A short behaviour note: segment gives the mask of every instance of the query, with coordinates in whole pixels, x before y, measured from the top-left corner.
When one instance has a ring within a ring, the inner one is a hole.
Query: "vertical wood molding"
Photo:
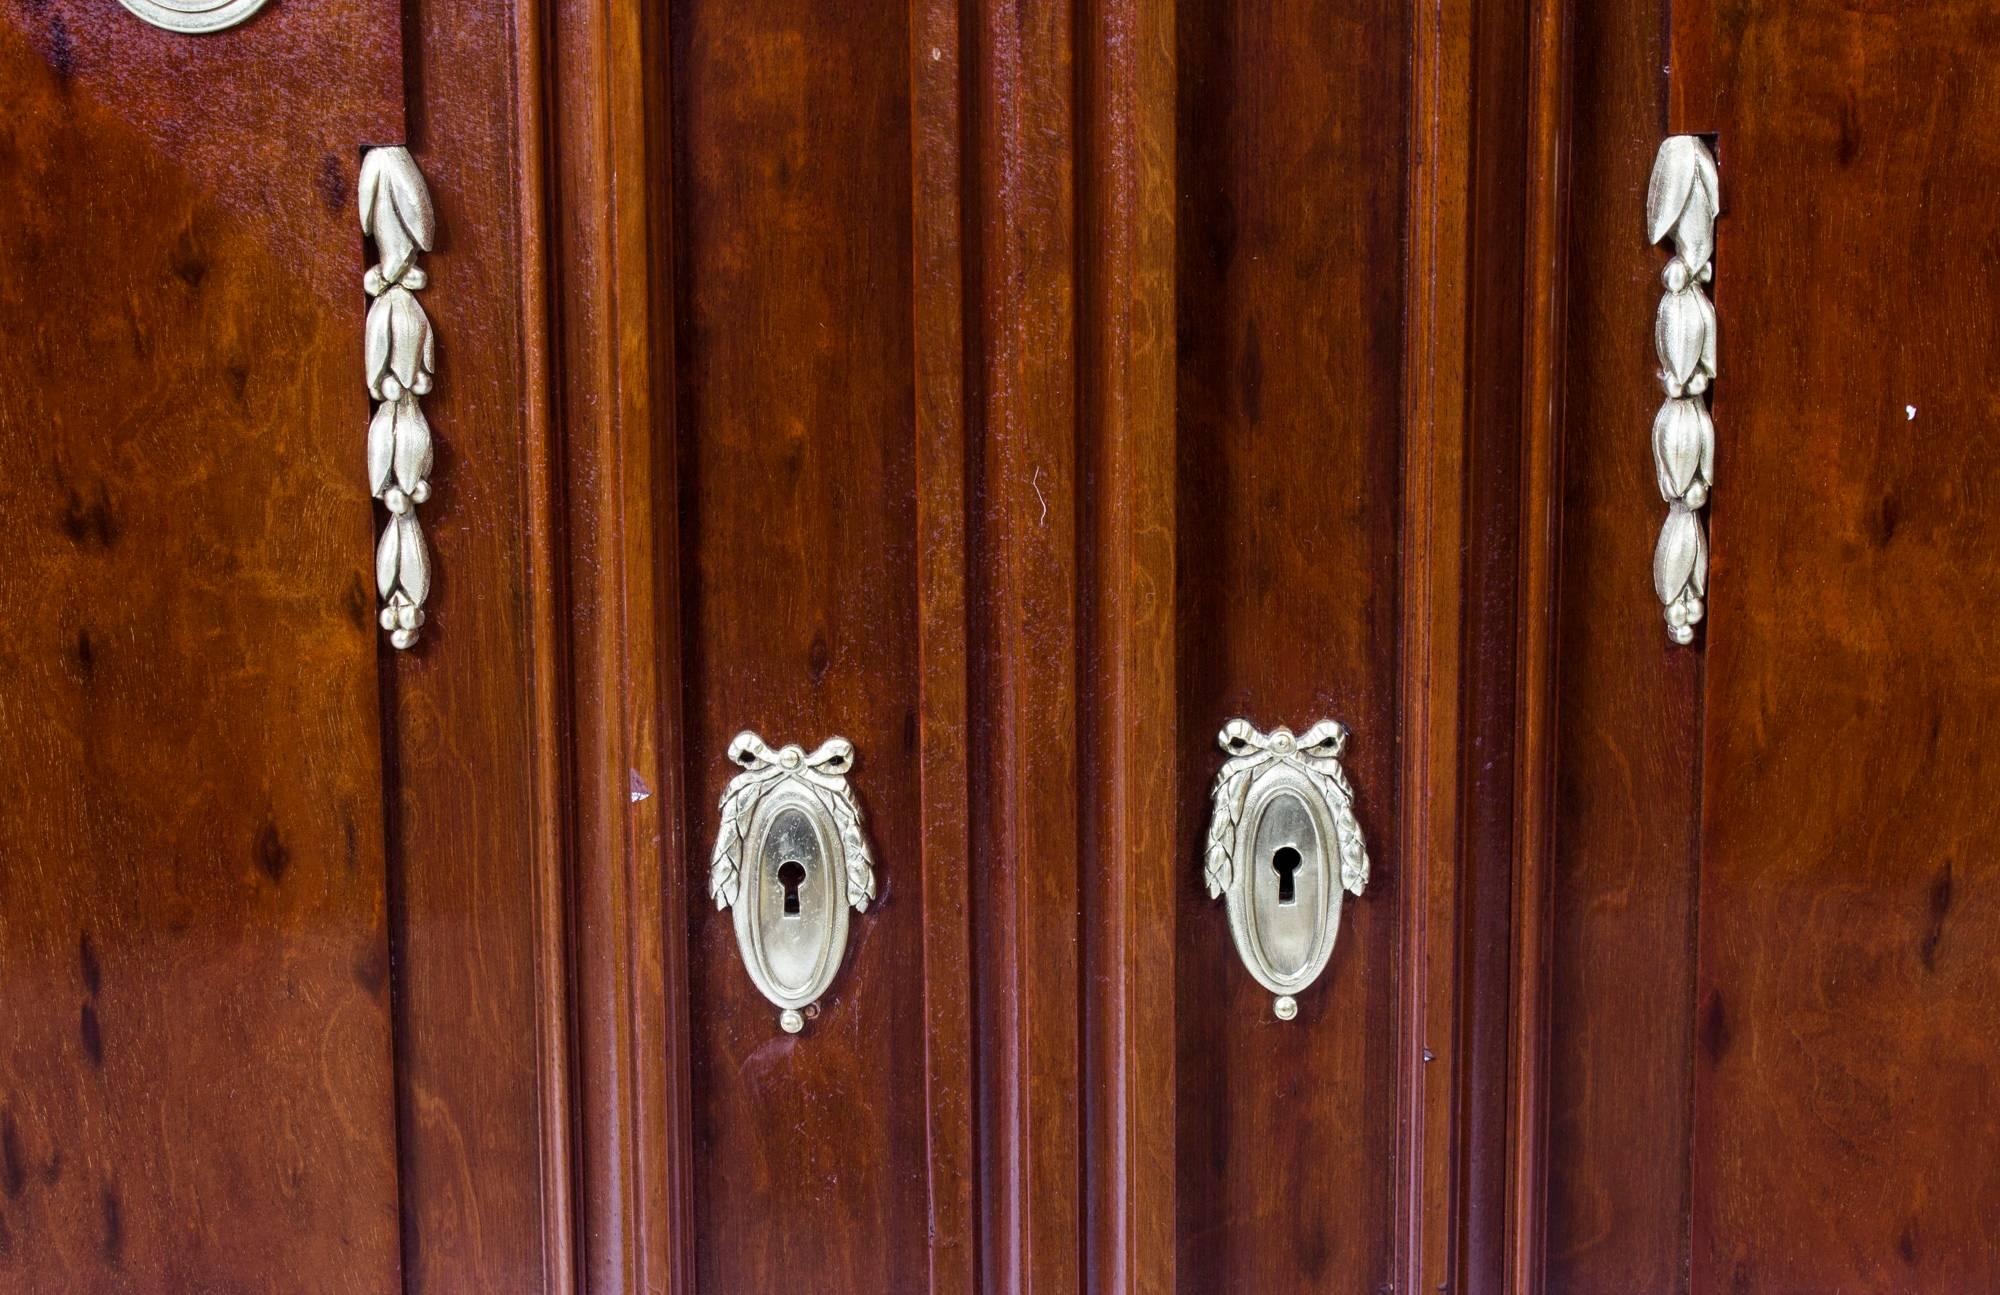
[[[916,443],[920,794],[928,1200],[930,1215],[929,1281],[932,1295],[969,1295],[975,1288],[972,982],[968,861],[973,858],[969,796],[967,537],[967,366],[964,271],[965,111],[959,0],[917,0],[912,6],[911,70],[914,386]]]
[[[1527,219],[1524,247],[1520,563],[1516,697],[1514,881],[1510,1031],[1506,1251],[1506,1288],[1523,1295],[1542,1290],[1544,1268],[1552,841],[1556,769],[1555,715],[1556,657],[1568,268],[1569,136],[1571,105],[1569,0],[1535,0],[1529,14]]]
[[[564,703],[554,565],[557,546],[548,320],[544,8],[532,2],[512,6],[508,22],[471,26],[427,5],[405,10],[403,54],[410,145],[426,167],[446,228],[429,271],[468,311],[449,343],[452,371],[432,397],[440,411],[439,472],[453,477],[455,498],[440,501],[433,541],[452,554],[453,572],[434,590],[435,607],[458,627],[463,653],[419,651],[383,664],[396,704],[384,707],[394,889],[399,1115],[405,1284],[415,1291],[465,1285],[564,1292],[575,1290]]]
[[[972,190],[977,199],[969,245],[980,379],[972,509],[973,664],[980,687],[972,710],[976,1017],[981,1032],[976,1105],[982,1284],[990,1289],[1074,1289],[1080,1280],[1077,749],[1058,735],[1074,732],[1076,719],[1076,480],[1072,12],[1069,3],[980,0],[976,5]]]
[[[550,1293],[575,1290],[577,1278],[573,1147],[566,875],[567,790],[564,773],[556,578],[558,496],[551,402],[546,159],[544,9],[540,0],[525,0],[515,8],[515,84],[520,174],[516,187],[522,256],[521,275],[525,569],[531,694],[529,715],[533,809],[531,832],[536,1053],[540,1120],[543,1286]]]
[[[1080,423],[1084,513],[1079,549],[1083,587],[1084,750],[1090,752],[1083,785],[1084,1033],[1085,1282],[1092,1291],[1165,1291],[1174,1288],[1176,1204],[1174,971],[1178,858],[1175,843],[1177,779],[1175,561],[1175,219],[1176,79],[1173,5],[1135,0],[1087,0],[1076,44],[1083,63],[1079,141]]]
[[[1459,1066],[1456,1023],[1459,955],[1460,723],[1465,467],[1466,268],[1468,264],[1469,115],[1472,0],[1422,0],[1411,7],[1412,51],[1405,380],[1401,689],[1403,722],[1398,1106],[1395,1283],[1400,1291],[1434,1290],[1453,1279],[1454,1130]]]
[[[648,57],[665,48],[663,17],[632,0],[564,0],[548,9],[549,183],[562,232],[548,241],[554,370],[551,394],[558,449],[553,476],[562,536],[560,624],[567,637],[555,653],[566,669],[570,870],[576,1037],[580,1276],[591,1291],[692,1290],[685,933],[686,897],[677,727],[667,704],[678,695],[677,637],[659,631],[678,624],[675,577],[674,486],[661,367],[672,335],[665,313],[665,226],[671,202],[648,186],[666,179],[664,82]]]

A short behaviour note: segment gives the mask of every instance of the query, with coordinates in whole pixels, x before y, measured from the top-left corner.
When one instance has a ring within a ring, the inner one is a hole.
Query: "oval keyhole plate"
[[[725,791],[710,873],[710,892],[719,908],[732,908],[739,950],[754,985],[780,1012],[780,1026],[797,1034],[844,961],[850,909],[863,912],[874,895],[872,863],[861,828],[860,811],[845,778],[853,757],[851,745],[836,737],[809,755],[796,745],[774,750],[747,732],[732,741],[730,756],[743,770]]]
[[[1223,729],[1221,744],[1230,757],[1218,776],[1204,868],[1211,896],[1225,898],[1232,936],[1240,957],[1255,980],[1274,995],[1274,1011],[1282,1020],[1295,1018],[1298,996],[1325,970],[1335,945],[1344,891],[1359,895],[1366,882],[1367,859],[1344,770],[1337,759],[1346,735],[1341,726],[1323,721],[1298,739],[1282,727],[1264,735],[1240,719]]]

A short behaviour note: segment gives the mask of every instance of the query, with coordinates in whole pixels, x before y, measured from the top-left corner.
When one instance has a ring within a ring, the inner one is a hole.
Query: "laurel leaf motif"
[[[394,471],[397,484],[407,492],[413,491],[428,478],[433,466],[434,450],[431,431],[420,404],[414,396],[407,393],[391,406],[394,410],[393,419]]]
[[[1334,813],[1343,887],[1357,896],[1361,894],[1369,877],[1369,863],[1359,823],[1352,811],[1353,791],[1338,760],[1330,756],[1303,761],[1306,772],[1311,776]]]
[[[1702,316],[1702,340],[1700,363],[1703,370],[1712,380],[1719,375],[1718,362],[1718,329],[1715,308],[1707,294],[1698,288],[1692,288],[1688,291],[1695,297],[1697,306]]]
[[[365,355],[369,393],[377,400],[394,401],[407,391],[420,395],[430,392],[435,372],[435,338],[428,318],[416,297],[404,287],[390,287],[370,305],[365,327]]]
[[[384,528],[378,544],[376,567],[378,594],[383,601],[388,601],[397,590],[400,565],[401,534],[395,523],[393,517]]]
[[[861,813],[850,789],[842,778],[839,787],[833,794],[836,820],[839,826],[845,862],[847,900],[856,912],[865,912],[876,891],[871,854],[861,827]]]
[[[1697,277],[1713,256],[1715,212],[1698,184],[1696,194],[1687,205],[1673,228],[1673,237],[1677,255],[1691,277]]]
[[[718,910],[732,908],[741,896],[740,866],[744,835],[766,783],[749,775],[740,775],[731,781],[720,801],[720,818],[715,846],[712,851],[709,890]]]
[[[427,547],[419,522],[413,513],[407,513],[392,518],[391,528],[399,534],[398,584],[414,605],[422,606],[428,597],[430,573]]]
[[[1233,760],[1226,763],[1218,776],[1214,794],[1214,808],[1207,836],[1205,856],[1205,876],[1210,898],[1218,898],[1233,885],[1236,877],[1234,850],[1236,826],[1240,819],[1251,778],[1252,769],[1247,762]]]

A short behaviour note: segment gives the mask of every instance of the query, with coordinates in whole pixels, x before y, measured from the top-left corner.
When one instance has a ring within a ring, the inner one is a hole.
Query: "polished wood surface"
[[[1716,287],[1725,356],[1715,402],[1719,447],[1702,760],[1702,840],[1695,1026],[1692,1280],[1695,1288],[1980,1289],[2000,1284],[2000,1170],[1995,1038],[2000,1032],[2000,826],[1988,789],[2000,692],[1987,650],[1986,611],[2000,579],[1991,375],[2000,356],[2000,282],[1994,274],[1990,199],[2000,181],[2000,30],[1983,4],[1905,5],[1891,27],[1837,4],[1715,4],[1709,45],[1725,204]]]
[[[440,335],[440,381],[424,403],[439,447],[434,493],[422,516],[437,568],[425,637],[413,652],[381,654],[395,1005],[402,1252],[408,1291],[571,1289],[572,1279],[567,1021],[562,906],[564,793],[554,678],[551,559],[534,547],[555,505],[538,475],[547,473],[545,285],[529,266],[544,236],[531,182],[544,131],[539,114],[508,110],[513,79],[536,65],[538,47],[504,23],[462,23],[440,6],[414,5],[405,39],[408,140],[437,205],[440,243],[426,258],[426,302]]]
[[[1648,5],[1573,8],[1571,185],[1560,563],[1554,829],[1551,862],[1547,1280],[1550,1290],[1686,1289],[1686,1217],[1691,1127],[1692,952],[1699,814],[1698,706],[1704,649],[1677,649],[1667,641],[1649,575],[1661,506],[1646,441],[1659,398],[1651,326],[1665,254],[1644,244],[1643,203],[1654,152],[1666,128],[1665,13]]]
[[[926,1138],[923,941],[925,910],[916,847],[919,816],[911,275],[911,157],[907,12],[883,10],[865,16],[810,4],[749,9],[696,2],[673,9],[674,214],[683,674],[688,702],[682,727],[688,854],[668,865],[705,877],[720,789],[737,770],[722,756],[733,734],[748,727],[776,743],[848,738],[859,753],[853,777],[877,859],[879,900],[851,921],[846,962],[802,1035],[785,1035],[743,966],[731,917],[704,900],[689,904],[697,1283],[707,1290],[769,1290],[809,1274],[835,1289],[887,1289],[928,1267],[926,1184],[921,1172]]]
[[[1172,740],[1180,754],[1177,994],[1178,1277],[1182,1290],[1376,1288],[1392,1273],[1397,1089],[1397,937],[1404,870],[1398,831],[1398,501],[1402,451],[1403,276],[1408,21],[1394,4],[1271,9],[1188,3],[1178,13],[1180,104],[1177,305],[1180,333],[1177,546],[1180,700]],[[1198,871],[1222,724],[1240,714],[1263,728],[1337,719],[1352,731],[1346,759],[1374,866],[1367,893],[1344,904],[1333,961],[1288,1023],[1273,1018],[1270,997],[1241,965],[1219,904],[1208,898]],[[1325,76],[1336,61],[1355,74]]]
[[[1084,120],[1079,147],[1082,228],[1079,323],[1082,528],[1079,547],[1084,695],[1079,737],[1092,757],[1083,776],[1080,854],[1097,865],[1084,873],[1083,909],[1084,1285],[1105,1292],[1165,1291],[1176,1285],[1175,1110],[1163,1095],[1175,1091],[1176,904],[1187,874],[1175,841],[1180,746],[1160,740],[1152,725],[1175,709],[1176,328],[1174,319],[1176,82],[1173,13],[1167,6],[1120,0],[1088,6],[1080,86]]]
[[[442,6],[281,1],[228,35],[189,40],[74,0],[0,0],[0,611],[0,1290],[1099,1290],[1980,1290],[2000,1278],[1993,1215],[1993,818],[1982,803],[1989,470],[1978,429],[1996,336],[1987,244],[1994,27],[1978,5],[1474,0],[1263,9],[1198,0],[920,0],[908,6],[516,0],[475,22]],[[1276,1022],[1200,882],[1217,728],[1238,713],[1264,726],[1341,719],[1374,869],[1297,1021]],[[804,1035],[782,1034],[705,887],[728,738],[747,726],[778,742],[850,737],[881,888]],[[362,147],[404,140],[417,153],[441,212],[427,300],[440,334],[432,626],[414,653],[386,652],[373,626],[353,174]],[[1698,646],[1670,647],[1646,577],[1660,515],[1646,453],[1660,266],[1639,225],[1652,151],[1668,130],[1712,132],[1724,174],[1713,593]]]
[[[359,143],[402,134],[398,7],[367,0],[276,8],[267,20],[195,45],[142,24],[117,7],[52,0],[0,8],[0,431],[5,557],[0,573],[0,1023],[0,1288],[12,1291],[247,1289],[389,1291],[400,1285],[395,1113],[369,504],[358,458],[368,413],[361,371],[362,259],[353,201]]]
[[[1835,5],[1761,6],[1701,2],[1657,12],[1577,11],[1574,101],[1625,104],[1621,111],[1576,115],[1558,768],[1547,1276],[1550,1289],[1801,1290],[1986,1289],[2000,1272],[1989,1221],[2000,1198],[1991,1158],[1970,1150],[1992,1140],[1996,985],[1987,958],[2000,918],[1985,901],[1995,820],[1979,788],[1991,692],[1973,612],[1991,581],[1990,465],[1976,433],[1996,339],[1984,223],[1997,157],[1987,142],[1994,29],[1978,6],[1931,4],[1868,17]],[[1660,135],[1712,132],[1724,179],[1715,292],[1722,342],[1709,620],[1694,651],[1666,648],[1644,573],[1658,511],[1638,442],[1656,401],[1649,331],[1663,253],[1643,247],[1635,223]],[[1632,508],[1649,513],[1646,533],[1631,533]],[[1613,427],[1639,428],[1623,450]]]

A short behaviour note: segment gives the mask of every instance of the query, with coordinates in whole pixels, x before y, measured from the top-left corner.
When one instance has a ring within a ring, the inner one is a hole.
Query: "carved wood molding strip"
[[[1654,556],[1654,582],[1673,641],[1688,645],[1704,613],[1709,553],[1698,511],[1706,505],[1713,478],[1714,430],[1705,395],[1716,375],[1716,313],[1704,287],[1713,278],[1714,226],[1721,202],[1717,166],[1706,145],[1695,135],[1675,135],[1664,140],[1656,157],[1647,200],[1648,237],[1655,245],[1671,237],[1676,252],[1663,271],[1664,292],[1655,319],[1655,340],[1665,398],[1654,420],[1652,443],[1659,491],[1670,507]]]
[[[434,245],[435,213],[427,187],[406,147],[371,148],[364,157],[357,189],[362,233],[374,241],[379,262],[365,273],[364,289],[372,299],[367,317],[365,350],[368,392],[377,403],[367,437],[370,489],[391,514],[378,543],[376,565],[381,625],[397,649],[413,647],[427,618],[424,609],[430,587],[430,559],[415,508],[429,499],[434,442],[419,400],[432,389],[435,369],[435,341],[431,323],[415,295],[428,281],[416,258]]]

